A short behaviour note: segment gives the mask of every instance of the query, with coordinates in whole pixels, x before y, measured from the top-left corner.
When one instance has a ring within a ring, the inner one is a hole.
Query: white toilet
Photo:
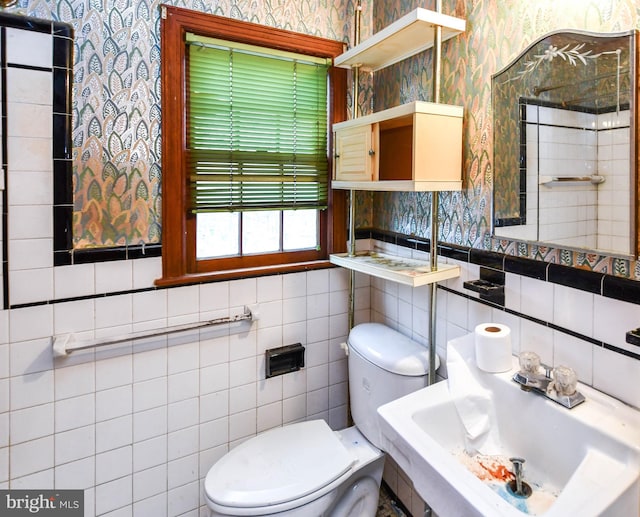
[[[333,432],[323,419],[291,424],[264,432],[234,448],[213,465],[205,478],[204,495],[212,516],[254,516],[271,515],[293,517],[374,517],[376,512],[385,455],[379,449],[381,443],[377,409],[380,405],[426,386],[428,374],[428,349],[394,330],[379,323],[366,323],[355,326],[348,335],[349,355],[348,359],[351,409],[355,427]]]

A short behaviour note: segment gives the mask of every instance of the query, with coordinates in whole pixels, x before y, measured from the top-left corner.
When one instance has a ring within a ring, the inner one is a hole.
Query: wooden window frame
[[[282,262],[283,257],[294,255],[289,253],[254,256],[245,261],[242,257],[204,261],[199,265],[195,259],[195,239],[188,239],[189,232],[195,231],[195,216],[188,213],[189,189],[184,150],[186,146],[186,52],[185,37],[188,32],[211,37],[332,59],[344,51],[344,44],[336,41],[171,6],[161,5],[162,107],[162,278],[156,280],[156,285],[175,285],[314,269],[330,267],[328,254],[345,251],[347,238],[346,223],[346,192],[329,189],[329,207],[325,212],[320,234],[322,253],[299,252],[293,262]],[[328,147],[329,171],[333,170],[331,149],[333,149],[332,124],[346,119],[347,70],[331,67],[329,74],[329,116]],[[214,266],[215,270],[203,270],[203,265],[208,268]]]

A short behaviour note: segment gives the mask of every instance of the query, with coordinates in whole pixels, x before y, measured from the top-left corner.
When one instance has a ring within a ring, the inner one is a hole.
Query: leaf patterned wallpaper
[[[18,8],[27,15],[72,23],[76,31],[74,76],[73,123],[75,208],[74,215],[74,247],[81,248],[161,242],[161,139],[159,27],[160,2],[148,0],[19,0]],[[464,160],[465,190],[440,195],[440,233],[442,241],[564,263],[639,278],[637,262],[490,239],[492,172],[492,148],[491,75],[503,67],[535,38],[554,29],[568,28],[613,32],[638,27],[639,9],[634,0],[499,0],[443,0],[443,12],[467,19],[467,32],[444,44],[441,101],[465,106]],[[168,4],[345,41],[351,40],[355,0],[173,0]],[[431,55],[426,52],[363,80],[358,101],[363,113],[418,99],[431,100]],[[360,194],[357,199],[367,208],[359,216],[359,224],[420,236],[428,236],[430,194]],[[433,0],[367,0],[363,1],[362,40],[416,7],[434,8]]]
[[[348,42],[352,29],[354,2],[346,0],[197,0],[160,2],[151,0],[64,0],[60,1],[22,0],[11,12],[19,12],[35,17],[72,23],[75,30],[73,109],[74,210],[73,222],[74,248],[107,247],[161,242],[161,177],[162,173],[161,146],[160,24],[160,7],[162,3]],[[363,30],[370,30],[370,23],[363,19]]]
[[[466,19],[467,31],[443,44],[441,102],[465,106],[464,139],[464,189],[460,192],[441,193],[439,209],[439,233],[441,241],[574,266],[627,277],[640,278],[640,262],[632,260],[491,238],[491,213],[493,149],[493,130],[491,102],[491,76],[512,61],[523,49],[540,36],[551,31],[570,28],[598,32],[619,32],[639,27],[640,5],[633,0],[538,0],[534,2],[519,0],[443,0],[443,12]],[[376,75],[373,90],[375,94],[374,107],[378,110],[414,100],[431,100],[432,65],[430,51],[393,66]],[[430,236],[430,194],[396,193],[377,193],[373,196],[372,211],[365,214],[363,222],[377,228],[424,237]],[[389,0],[375,4],[373,27],[377,31],[416,7],[433,7],[433,3],[413,0]]]

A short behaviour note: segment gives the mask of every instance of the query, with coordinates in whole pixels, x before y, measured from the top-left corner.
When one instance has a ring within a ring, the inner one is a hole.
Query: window
[[[346,241],[344,196],[330,190],[329,129],[331,122],[345,119],[346,72],[332,67],[331,59],[343,51],[343,43],[168,6],[163,8],[162,32],[163,230],[163,278],[158,283],[180,283],[216,277],[232,277],[326,266],[329,252],[342,251]]]
[[[190,186],[190,210],[196,214],[196,260],[212,258],[319,248],[320,244],[319,210],[327,209],[328,189],[327,158],[327,60],[193,35],[187,32],[187,164]]]

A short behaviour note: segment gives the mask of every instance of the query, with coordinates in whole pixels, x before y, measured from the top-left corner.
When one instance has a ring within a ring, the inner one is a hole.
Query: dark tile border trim
[[[617,300],[640,305],[640,281],[610,275],[603,273],[526,258],[507,255],[497,252],[462,246],[446,244],[438,245],[439,254],[457,260],[491,268],[497,270],[537,279],[599,295]],[[428,239],[405,236],[373,229],[361,229],[356,232],[356,237],[360,239],[369,238],[400,245],[404,242],[411,242],[409,248],[422,250],[421,244],[427,247],[428,252],[430,248]]]
[[[162,248],[161,244],[142,244],[130,246],[120,246],[100,248],[87,248],[75,250],[72,249],[71,235],[71,230],[66,231],[65,227],[59,228],[54,226],[54,265],[59,266],[95,263],[157,257],[162,256]],[[55,223],[65,224],[72,216],[72,210],[64,206],[53,208],[64,210],[63,216],[54,219]],[[54,215],[58,212],[54,211]]]
[[[59,22],[53,22],[50,20],[41,19],[33,17],[4,12],[0,14],[0,25],[4,27],[27,30],[44,33],[53,33],[54,26],[63,24]]]
[[[504,270],[504,255],[500,253],[491,251],[487,251],[471,248],[469,258],[469,262],[478,265],[500,270]]]
[[[610,351],[621,354],[634,359],[640,360],[640,354],[637,354],[628,350],[624,349],[605,343],[603,343],[603,348],[604,348]]]
[[[142,245],[101,248],[90,248],[78,250],[74,250],[71,254],[73,264],[81,264],[122,260],[157,257],[161,256],[162,248],[160,244],[149,245],[141,244]]]
[[[600,273],[595,273],[591,271],[550,263],[547,269],[547,281],[578,289],[596,294],[603,294],[602,284],[605,275]]]
[[[640,353],[636,353],[595,339],[557,325],[520,313],[520,312],[505,308],[490,302],[485,301],[439,284],[437,288],[449,293],[454,294],[475,302],[495,308],[500,309],[507,313],[521,318],[551,329],[590,343],[596,346],[604,348],[613,352],[622,354],[633,359],[640,360]]]
[[[52,103],[53,107],[53,123],[54,131],[52,155],[54,174],[53,188],[54,200],[53,210],[54,230],[53,265],[58,266],[69,265],[73,263],[73,196],[72,131],[73,50],[73,41],[74,31],[72,25],[56,22],[53,26],[53,63],[52,78],[54,86]]]
[[[165,288],[147,287],[149,288],[142,288],[123,291],[104,293],[99,294],[50,300],[38,302],[19,304],[12,305],[9,309],[21,309],[49,305],[87,300],[92,299],[97,299],[123,295],[135,294],[162,289],[167,289]]]
[[[541,280],[546,280],[548,263],[540,261],[537,261],[521,257],[509,256],[505,256],[504,263],[504,268],[505,272],[513,273],[519,275]]]
[[[457,245],[443,244],[438,246],[439,255],[449,258],[465,262],[470,262],[470,250],[469,248]]]
[[[28,65],[13,63],[7,63],[6,67],[11,68],[27,70],[46,72],[52,72],[52,68],[48,67],[42,67],[38,66]]]
[[[624,278],[607,275],[603,275],[602,294],[607,297],[640,305],[640,282]]]
[[[594,108],[594,107],[570,105],[568,106],[562,105],[561,103],[548,101],[540,99],[521,97],[520,100],[520,104],[525,106],[530,105],[577,112],[598,115],[596,114],[611,113],[617,110],[629,110],[630,106],[628,102],[622,103],[618,106],[614,104],[610,106],[600,107]],[[577,126],[554,126],[557,127],[568,127],[572,129],[583,129]]]
[[[8,146],[7,137],[1,138],[2,152],[2,160],[0,172],[3,176],[4,188],[2,192],[2,211],[1,215],[2,235],[2,297],[3,301],[2,308],[7,308],[9,305],[9,281],[8,258],[8,242],[9,240],[8,231],[8,162],[7,158],[8,152]],[[7,135],[7,99],[6,68],[6,32],[4,27],[0,27],[0,83],[1,93],[0,122],[2,135]]]

